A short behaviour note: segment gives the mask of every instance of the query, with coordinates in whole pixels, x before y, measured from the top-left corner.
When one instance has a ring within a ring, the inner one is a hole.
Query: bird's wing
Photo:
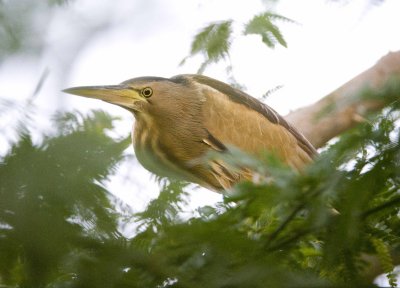
[[[226,163],[222,160],[212,156],[209,160],[209,167],[212,175],[219,183],[221,187],[225,190],[229,189],[236,183],[245,179],[247,180],[251,180],[253,175],[251,171],[244,167],[232,167]],[[228,148],[221,142],[217,139],[206,129],[207,135],[203,140],[204,144],[208,145],[209,149],[222,153],[228,151]]]
[[[250,154],[256,155],[265,150],[277,154],[285,163],[299,170],[317,154],[315,149],[301,133],[288,123],[276,112],[271,108],[245,93],[230,86],[222,82],[200,75],[193,75],[192,77],[197,88],[201,89],[205,98],[203,108],[204,123],[205,127],[213,137],[225,146],[232,145]]]

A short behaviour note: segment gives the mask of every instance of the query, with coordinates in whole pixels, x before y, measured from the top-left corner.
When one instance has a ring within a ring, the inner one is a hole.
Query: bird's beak
[[[84,97],[102,100],[125,108],[136,110],[138,101],[146,101],[146,99],[139,94],[136,90],[124,84],[118,85],[96,86],[85,86],[75,87],[69,88],[62,90],[63,92]]]

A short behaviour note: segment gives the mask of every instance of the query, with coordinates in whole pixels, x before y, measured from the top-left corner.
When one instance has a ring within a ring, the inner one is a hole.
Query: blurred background
[[[84,113],[90,109],[102,109],[121,118],[114,132],[116,136],[126,136],[131,130],[133,116],[123,109],[98,101],[63,94],[61,90],[71,86],[113,84],[138,76],[159,76],[168,77],[183,73],[196,73],[204,60],[201,54],[189,58],[180,66],[182,59],[189,55],[193,36],[211,22],[233,19],[233,39],[228,57],[207,67],[203,74],[228,82],[234,78],[251,96],[260,97],[269,90],[281,86],[265,101],[282,114],[314,102],[372,65],[387,52],[400,49],[400,39],[398,35],[400,3],[396,0],[376,1],[361,0],[343,1],[311,0],[307,1],[267,1],[193,0],[189,1],[135,0],[91,0],[67,1],[2,0],[0,4],[0,96],[2,103],[15,103],[1,110],[0,135],[0,151],[3,155],[16,137],[14,127],[23,116],[24,108],[17,103],[29,102],[38,112],[30,118],[26,128],[37,132],[35,141],[40,142],[42,133],[51,133],[51,123],[49,119],[59,110],[67,111],[78,110]],[[119,173],[108,181],[107,186],[136,211],[141,210],[149,200],[157,196],[159,189],[156,180],[136,162],[131,147],[124,152],[132,157],[119,166]],[[278,25],[289,47],[277,46],[273,49],[268,48],[257,35],[243,35],[243,25],[256,14],[268,10],[289,18],[295,22],[283,21]],[[201,193],[192,193],[189,212],[198,206],[220,200],[221,196],[203,189]],[[192,190],[201,189],[193,186]]]

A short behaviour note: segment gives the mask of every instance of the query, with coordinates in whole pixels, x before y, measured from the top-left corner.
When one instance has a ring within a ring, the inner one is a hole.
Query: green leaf
[[[193,40],[189,57],[193,56],[200,53],[204,56],[205,60],[199,70],[199,73],[202,73],[209,64],[217,62],[222,59],[226,58],[229,54],[229,48],[231,43],[232,25],[232,20],[225,21],[212,23],[205,27],[196,35]],[[182,60],[181,64],[183,64],[188,57]]]
[[[29,134],[21,134],[18,142],[14,144],[9,153],[0,159],[0,281],[12,285],[16,284],[28,287],[41,287],[62,275],[56,267],[60,267],[69,255],[81,250],[87,241],[110,239],[118,237],[117,214],[110,202],[111,196],[101,183],[111,175],[116,165],[122,158],[122,154],[127,144],[125,139],[115,140],[105,134],[106,128],[112,128],[112,117],[97,111],[88,116],[69,114],[58,118],[54,125],[57,129],[57,134],[45,136],[42,143],[34,145]]]
[[[273,23],[276,20],[294,23],[294,21],[281,15],[275,14],[268,12],[267,12],[254,16],[245,26],[244,35],[249,35],[253,34],[261,36],[262,40],[268,47],[272,48],[276,47],[277,43],[287,48],[287,44],[281,33],[280,29]]]

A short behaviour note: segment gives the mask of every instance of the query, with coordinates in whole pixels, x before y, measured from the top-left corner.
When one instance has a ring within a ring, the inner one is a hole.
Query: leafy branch
[[[227,20],[225,21],[213,22],[202,29],[195,35],[191,45],[190,53],[181,61],[180,65],[182,65],[190,58],[200,54],[203,56],[204,60],[198,69],[198,73],[202,74],[208,66],[213,63],[217,63],[228,58],[229,58],[229,50],[233,41],[234,41],[233,32],[234,20]],[[261,36],[262,42],[270,48],[275,48],[277,44],[287,47],[287,44],[278,26],[274,22],[279,21],[284,22],[295,23],[293,20],[277,14],[269,12],[265,12],[255,16],[247,23],[243,25],[243,29],[242,34],[246,36],[255,34]],[[232,69],[231,65],[228,65],[228,70]]]
[[[278,43],[284,47],[287,47],[287,44],[280,30],[273,22],[279,20],[277,21],[282,21],[291,23],[295,23],[293,20],[277,14],[269,12],[267,12],[254,16],[245,26],[244,31],[244,35],[250,35],[254,34],[256,35],[260,35],[263,43],[267,45],[270,48],[275,48],[277,43]]]

